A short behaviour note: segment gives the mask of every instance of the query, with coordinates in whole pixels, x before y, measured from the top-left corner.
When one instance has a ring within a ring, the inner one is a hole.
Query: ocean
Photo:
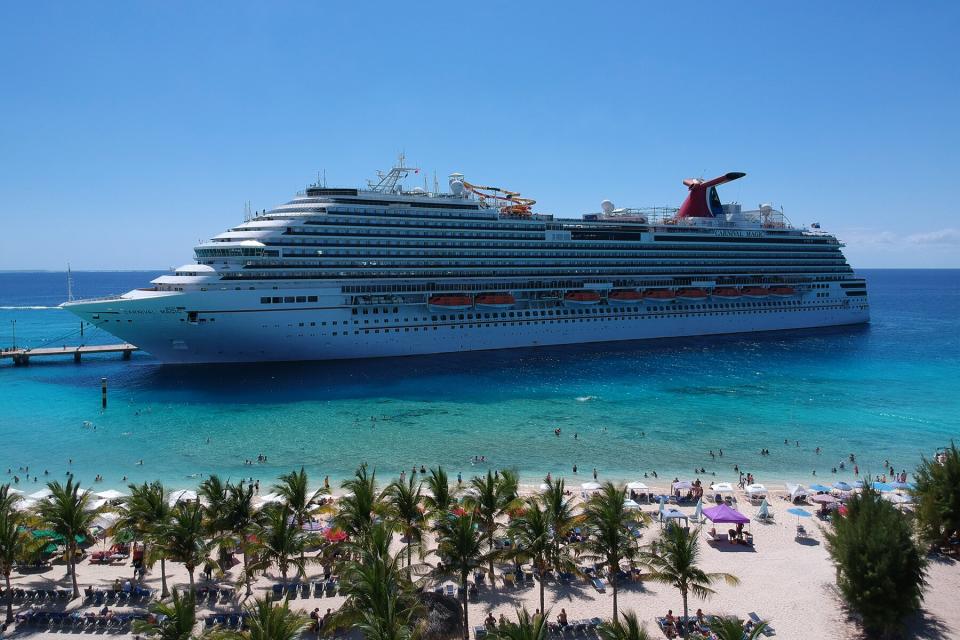
[[[636,480],[657,471],[647,484],[663,486],[674,477],[737,481],[734,464],[772,487],[785,480],[808,482],[853,478],[851,465],[835,474],[830,470],[855,453],[861,473],[884,474],[887,463],[910,472],[919,460],[960,435],[960,270],[866,270],[873,319],[869,327],[474,353],[346,362],[168,367],[139,352],[126,363],[117,354],[88,357],[78,366],[68,359],[34,361],[27,367],[0,366],[0,483],[19,475],[21,490],[73,473],[85,486],[101,473],[103,489],[158,478],[174,488],[194,487],[207,474],[272,482],[278,474],[304,466],[318,484],[326,474],[334,481],[349,476],[360,462],[368,462],[385,481],[412,467],[441,465],[465,478],[490,468],[516,468],[525,482],[536,483],[549,471],[575,484],[592,479]],[[55,306],[67,298],[66,273],[0,272],[0,345],[50,345],[119,342],[98,328],[79,336],[79,320]],[[73,272],[73,292],[76,297],[93,297],[144,286],[157,272]],[[107,378],[109,402],[105,412],[100,407],[100,378]],[[266,463],[244,464],[262,453]]]

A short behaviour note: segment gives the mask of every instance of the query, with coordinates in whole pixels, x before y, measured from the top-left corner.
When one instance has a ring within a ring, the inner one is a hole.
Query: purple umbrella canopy
[[[721,523],[748,524],[750,521],[749,517],[724,504],[717,506],[703,509],[703,515],[715,523]]]

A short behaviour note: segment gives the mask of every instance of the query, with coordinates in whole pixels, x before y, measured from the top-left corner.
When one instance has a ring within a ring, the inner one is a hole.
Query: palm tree
[[[368,472],[367,464],[362,464],[355,472],[354,478],[345,481],[340,485],[348,492],[339,502],[339,510],[334,520],[336,526],[345,532],[350,538],[359,539],[365,535],[374,524],[374,516],[383,509],[376,482],[376,472]]]
[[[166,556],[173,560],[184,564],[189,576],[190,590],[192,594],[195,588],[194,575],[195,569],[203,563],[207,558],[210,547],[204,536],[205,530],[203,517],[204,511],[199,501],[177,503],[171,513],[169,523],[161,530],[162,538],[158,538],[157,542],[161,545]]]
[[[600,640],[653,640],[644,627],[639,621],[635,612],[631,611],[629,612],[621,613],[621,619],[612,619],[601,623],[597,630],[597,634]]]
[[[10,484],[0,485],[0,512],[4,512],[13,507],[21,498],[19,494],[11,490]]]
[[[241,551],[243,563],[243,582],[246,588],[246,596],[252,594],[251,581],[252,576],[249,563],[250,536],[255,532],[255,527],[262,520],[261,513],[256,510],[253,505],[254,487],[241,481],[238,485],[229,484],[227,499],[222,510],[222,520],[225,530],[231,534],[234,546]]]
[[[451,490],[447,473],[441,466],[430,470],[430,474],[426,481],[427,493],[423,499],[424,505],[430,517],[436,525],[438,518],[444,517],[449,513],[455,502],[455,492]]]
[[[193,631],[196,624],[196,604],[193,592],[182,595],[174,588],[172,601],[168,604],[158,601],[151,604],[149,609],[152,614],[152,621],[142,620],[135,620],[132,628],[135,634],[141,634],[159,640],[188,640],[193,637]]]
[[[575,513],[571,498],[565,495],[565,484],[563,478],[557,478],[548,483],[548,488],[542,495],[543,502],[548,515],[551,532],[550,545],[548,553],[548,562],[550,567],[557,571],[572,571],[575,567],[575,563],[571,557],[572,548],[566,544],[569,535],[580,519]]]
[[[587,556],[602,561],[607,569],[613,597],[613,619],[617,619],[618,607],[618,575],[621,561],[626,560],[632,562],[639,556],[639,547],[632,529],[639,523],[634,513],[625,508],[624,503],[626,494],[624,486],[617,486],[607,481],[586,503],[584,509],[584,518],[587,528],[587,536],[582,546]]]
[[[278,605],[271,602],[268,598],[257,599],[249,606],[245,608],[247,614],[245,631],[217,631],[214,636],[228,640],[294,640],[300,637],[302,632],[306,628],[308,619],[301,613],[290,610],[287,600]]]
[[[475,569],[482,567],[486,559],[483,553],[481,536],[476,527],[473,515],[468,513],[461,516],[449,515],[437,521],[438,545],[436,551],[443,565],[434,574],[443,575],[453,573],[458,577],[460,589],[461,602],[463,609],[463,628],[464,640],[469,640],[467,585],[468,578]]]
[[[347,596],[346,601],[337,613],[333,623],[337,626],[359,628],[366,638],[373,640],[406,640],[413,635],[413,620],[422,609],[415,587],[403,571],[400,558],[390,553],[391,532],[385,525],[377,524],[362,539],[351,541],[348,559],[342,568],[341,592]]]
[[[276,564],[281,574],[282,580],[286,582],[289,569],[292,564],[299,576],[305,574],[305,562],[303,556],[307,540],[302,530],[296,524],[292,511],[288,505],[282,503],[273,505],[263,510],[263,519],[256,524],[256,541],[255,551],[259,559],[250,570],[264,570],[272,564]]]
[[[52,494],[38,505],[38,512],[47,527],[65,538],[68,573],[72,578],[73,598],[80,597],[75,568],[78,542],[89,535],[89,531],[97,512],[89,506],[90,494],[86,492],[81,493],[79,485],[70,477],[65,486],[56,481],[47,484]]]
[[[717,616],[711,620],[709,627],[718,640],[755,640],[766,630],[768,625],[764,620],[760,622],[748,630],[743,621],[735,617],[721,617]]]
[[[208,531],[213,538],[217,539],[224,529],[222,525],[223,513],[228,497],[230,483],[222,481],[217,474],[213,474],[201,483],[198,490],[199,497],[205,504]]]
[[[509,622],[490,631],[490,637],[496,640],[546,640],[549,634],[549,627],[545,613],[532,615],[524,608],[517,611],[518,622]]]
[[[169,594],[166,577],[165,558],[162,545],[153,542],[162,538],[164,529],[169,523],[171,511],[169,504],[169,493],[160,482],[127,485],[132,494],[126,499],[121,517],[115,528],[132,530],[135,537],[143,541],[144,551],[143,556],[145,565],[149,566],[159,558],[161,568],[161,597],[166,598]]]
[[[387,503],[389,517],[393,521],[406,540],[406,552],[408,573],[412,563],[412,546],[419,546],[422,542],[422,535],[425,519],[422,504],[422,482],[417,481],[412,474],[405,482],[398,479],[389,485],[384,492]]]
[[[697,564],[700,553],[698,538],[699,528],[693,531],[677,526],[670,526],[656,546],[656,552],[649,553],[646,563],[653,572],[647,575],[651,580],[674,586],[680,591],[683,602],[683,615],[685,620],[688,615],[688,597],[690,593],[699,598],[705,598],[716,592],[709,587],[721,579],[731,585],[739,585],[739,579],[728,573],[706,573]],[[688,634],[684,625],[684,638]]]
[[[301,529],[317,505],[323,491],[319,489],[310,492],[308,485],[308,476],[302,466],[299,471],[294,471],[280,476],[278,484],[274,486],[274,491],[280,496],[289,507],[297,524]],[[301,554],[301,563],[304,558]]]
[[[6,623],[10,624],[13,620],[13,592],[10,579],[13,568],[17,562],[31,557],[38,552],[43,542],[33,538],[25,529],[26,519],[23,513],[13,508],[11,500],[10,504],[0,505],[0,572],[5,578]]]
[[[545,599],[544,595],[546,570],[549,565],[548,559],[551,546],[551,530],[548,510],[542,507],[539,500],[535,498],[528,498],[525,503],[521,514],[511,520],[508,529],[514,544],[511,555],[516,559],[529,559],[537,569],[540,575],[539,584],[540,611],[545,611]]]
[[[499,526],[497,520],[502,515],[514,504],[516,485],[511,479],[503,481],[504,476],[495,477],[493,473],[488,469],[486,476],[476,476],[471,481],[472,492],[468,494],[464,502],[466,507],[475,512],[476,518],[486,537],[488,549],[488,572],[492,585],[494,581],[494,540]]]

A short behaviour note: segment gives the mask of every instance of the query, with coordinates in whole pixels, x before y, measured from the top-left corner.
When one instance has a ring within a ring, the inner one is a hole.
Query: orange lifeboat
[[[769,293],[769,289],[762,287],[746,287],[741,290],[742,295],[746,297],[751,298],[760,299],[768,297]]]
[[[601,299],[600,294],[595,291],[589,290],[569,291],[564,297],[564,299],[567,303],[577,305],[594,305],[599,303]]]
[[[429,297],[429,306],[451,310],[459,310],[468,309],[473,307],[472,300],[469,296],[455,295],[437,295]]]
[[[608,300],[610,303],[625,304],[634,304],[638,303],[643,299],[643,295],[639,292],[635,290],[613,290],[608,295]]]
[[[795,296],[796,292],[794,288],[786,286],[779,287],[771,287],[769,290],[770,295],[780,298],[787,298]]]
[[[723,300],[732,300],[741,298],[741,293],[735,288],[727,287],[729,288],[715,288],[711,294],[713,298]]]
[[[677,298],[686,301],[702,301],[707,299],[708,295],[705,290],[698,288],[686,288],[677,290]]]
[[[511,308],[515,305],[516,301],[513,295],[505,293],[484,293],[476,296],[476,303],[478,307],[501,309]]]
[[[647,290],[643,295],[644,299],[649,302],[660,303],[665,303],[674,301],[676,297],[675,293],[671,290],[665,289],[659,289],[655,290]]]

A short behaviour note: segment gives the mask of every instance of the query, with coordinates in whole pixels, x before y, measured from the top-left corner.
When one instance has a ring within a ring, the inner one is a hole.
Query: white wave
[[[592,395],[588,396],[580,396],[575,399],[579,402],[588,402],[597,399],[597,396],[593,396]]]
[[[0,310],[54,310],[61,308],[57,306],[0,306]]]

